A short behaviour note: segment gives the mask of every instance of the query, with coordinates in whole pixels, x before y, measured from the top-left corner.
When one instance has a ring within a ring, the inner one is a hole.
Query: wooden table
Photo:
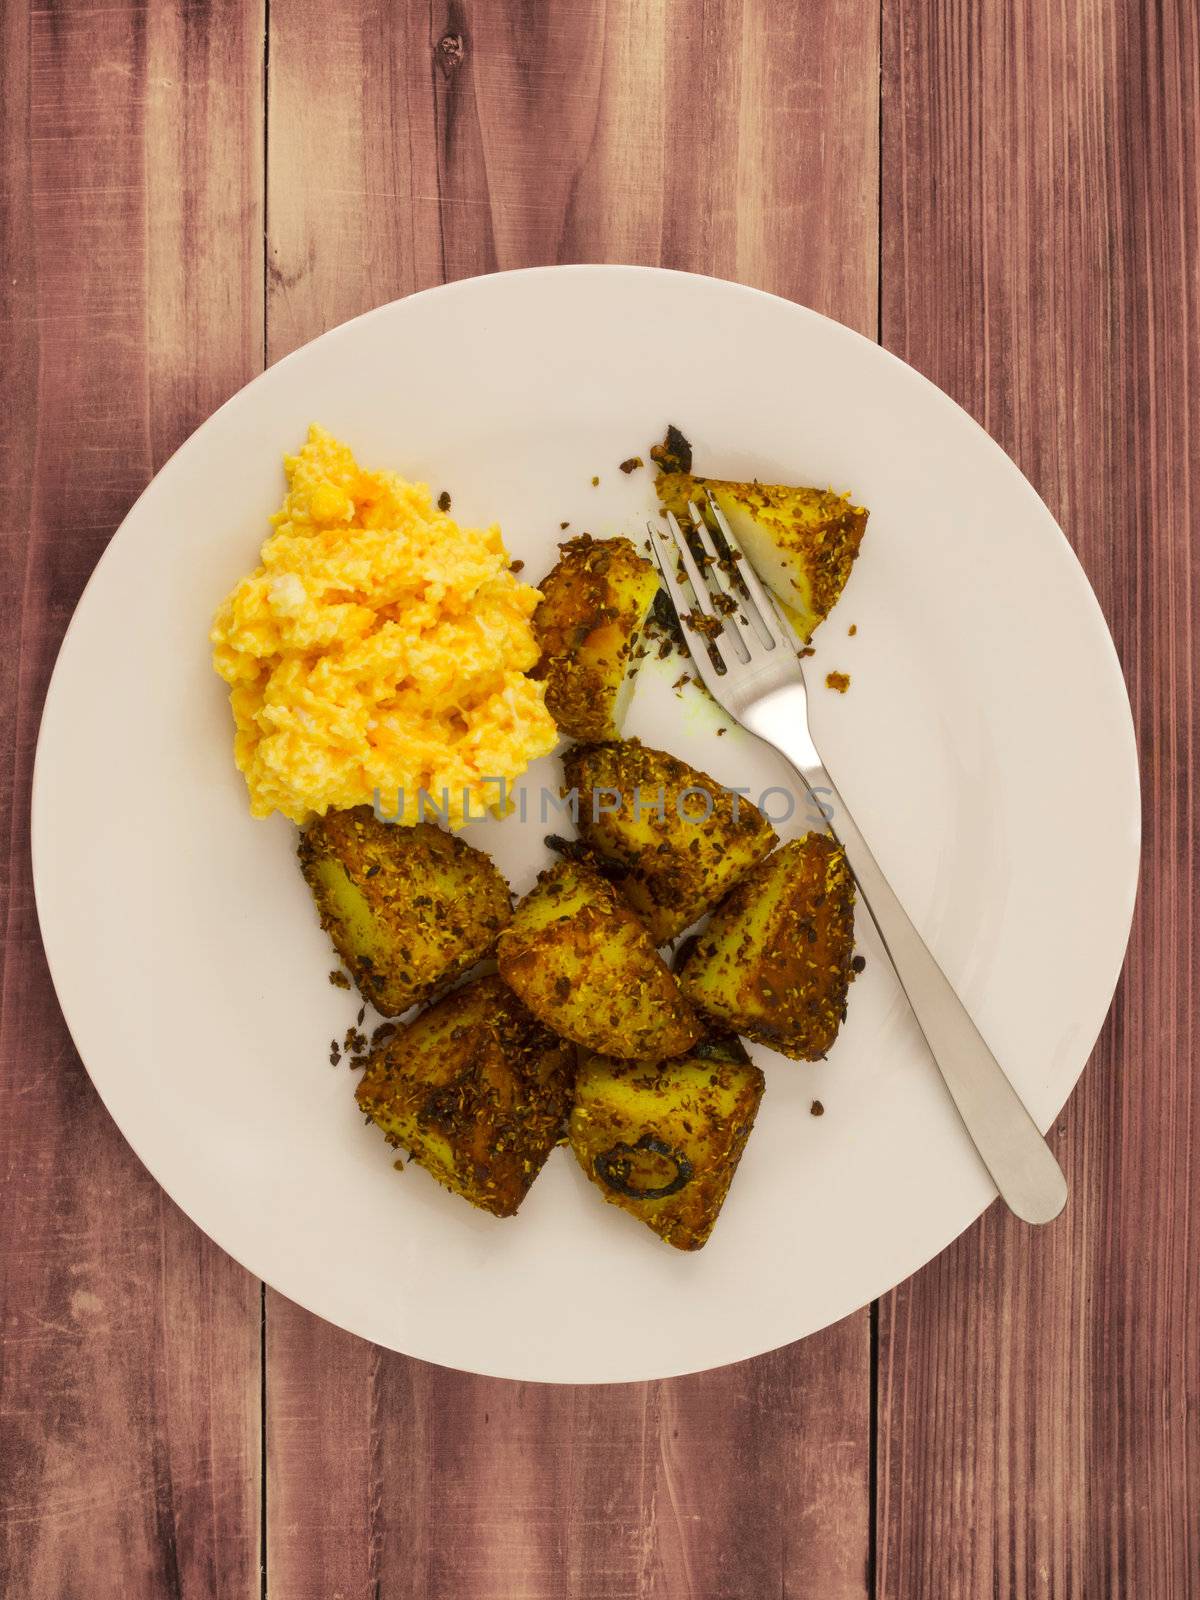
[[[1200,22],[1190,0],[823,0],[365,1],[79,3],[4,6],[0,423],[7,855],[0,1118],[4,1295],[0,1375],[1,1591],[14,1600],[251,1600],[684,1600],[951,1600],[1029,1596],[1169,1600],[1200,1594],[1200,1103],[1195,1074],[1195,531],[1200,497]],[[1063,524],[1095,586],[1123,660],[1139,728],[1146,818],[1142,888],[1124,981],[1092,1062],[1052,1136],[1073,1188],[1066,1217],[1035,1235],[995,1209],[914,1280],[823,1334],[747,1364],[679,1381],[595,1390],[509,1385],[426,1366],[360,1343],[266,1290],[200,1235],[143,1171],[98,1103],[60,1020],[39,945],[27,859],[28,791],[40,705],[62,631],[91,568],[137,492],[186,434],[263,365],[354,312],[441,280],[538,262],[654,262],[736,278],[796,298],[880,339],[959,399],[1017,459]]]

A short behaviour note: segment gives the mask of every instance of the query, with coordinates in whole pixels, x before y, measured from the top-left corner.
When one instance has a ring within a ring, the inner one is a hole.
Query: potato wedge
[[[758,1110],[766,1080],[735,1038],[705,1043],[688,1055],[659,1066],[585,1054],[580,1062],[569,1127],[571,1146],[584,1172],[610,1202],[633,1214],[676,1249],[697,1250],[707,1241],[724,1202]]]
[[[855,888],[842,850],[828,835],[813,833],[786,844],[752,869],[715,913],[705,930],[680,952],[679,977],[685,994],[706,1016],[795,1060],[822,1059],[834,1042],[846,1010],[848,987],[853,978]]]
[[[701,1037],[701,1027],[649,935],[630,908],[595,870],[580,861],[564,860],[542,873],[532,891],[518,904],[511,923],[497,943],[499,973],[533,1014],[558,1034],[585,1047],[622,1058],[658,1061],[684,1052]]]
[[[656,447],[655,457],[661,465],[655,484],[661,505],[688,524],[688,500],[694,501],[711,522],[704,491],[711,490],[728,520],[733,533],[758,576],[781,603],[800,637],[807,641],[841,595],[862,542],[868,518],[867,510],[831,490],[697,477],[690,472],[690,448],[674,428],[675,444]]]
[[[613,879],[659,945],[668,942],[712,908],[778,842],[774,830],[753,803],[724,789],[716,780],[666,752],[628,741],[576,745],[563,757],[567,784],[579,791],[579,834],[592,849],[627,870]]]
[[[539,586],[544,596],[531,622],[543,655],[529,675],[546,683],[546,704],[561,731],[577,739],[617,738],[631,685],[630,670],[634,648],[660,583],[653,564],[639,555],[629,540],[620,537],[598,540],[585,533],[562,544],[559,561]]]
[[[574,1051],[537,1022],[496,975],[469,982],[408,1023],[373,1053],[355,1094],[360,1107],[383,1131],[389,1143],[405,1150],[438,1181],[478,1207],[502,1217],[514,1215],[560,1136],[570,1104],[575,1065]]]
[[[316,900],[321,921],[364,997],[384,1015],[397,1015],[446,986],[490,951],[511,915],[511,897],[506,882],[487,855],[429,822],[407,827],[379,821],[368,806],[318,817],[300,836],[299,864]]]

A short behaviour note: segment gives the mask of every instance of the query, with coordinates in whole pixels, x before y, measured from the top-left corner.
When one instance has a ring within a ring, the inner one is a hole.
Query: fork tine
[[[755,604],[745,606],[745,598],[737,584],[736,565],[730,557],[721,555],[701,511],[694,501],[689,500],[688,507],[693,528],[709,561],[709,572],[718,588],[736,604],[736,616],[743,626],[742,634],[735,633],[745,652],[745,660],[750,658],[749,638],[745,630],[751,627],[766,650],[776,648],[776,641],[766,621],[761,618]]]
[[[673,536],[669,539],[653,523],[647,523],[651,551],[658,566],[663,583],[673,604],[690,657],[709,691],[715,698],[719,698],[722,679],[703,641],[698,640],[695,648],[689,635],[691,631],[682,620],[686,612],[693,608],[678,573],[678,560],[684,541]],[[712,641],[719,655],[721,641]],[[728,668],[728,663],[721,654],[722,663]]]
[[[786,642],[794,645],[798,644],[794,631],[783,615],[773,596],[765,589],[733,534],[727,518],[711,490],[706,490],[706,496],[711,510],[734,561],[738,577],[758,609],[764,624],[776,643]]]
[[[674,514],[668,510],[667,520],[691,585],[696,595],[698,608],[704,616],[720,623],[720,632],[708,641],[716,646],[724,667],[729,671],[728,646],[732,645],[733,652],[739,664],[744,664],[750,660],[749,650],[730,616],[717,608],[707,575],[696,558],[686,534]]]
[[[697,605],[704,615],[716,617],[717,613],[705,578],[696,561],[681,526],[673,512],[667,511],[666,518],[673,540],[694,592]]]

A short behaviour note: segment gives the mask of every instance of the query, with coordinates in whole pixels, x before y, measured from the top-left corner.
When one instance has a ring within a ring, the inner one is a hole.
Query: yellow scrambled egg
[[[464,529],[432,504],[428,489],[389,472],[364,472],[347,447],[314,425],[299,455],[284,460],[290,488],[261,552],[261,565],[235,587],[216,615],[211,635],[216,669],[231,687],[236,762],[246,778],[253,815],[263,817],[277,810],[295,822],[378,799],[385,814],[395,816],[400,791],[405,821],[415,821],[422,789],[440,807],[445,797],[452,826],[498,802],[500,778],[510,782],[556,743],[555,725],[543,702],[544,687],[525,676],[540,654],[529,623],[540,596],[511,573],[499,529]]]

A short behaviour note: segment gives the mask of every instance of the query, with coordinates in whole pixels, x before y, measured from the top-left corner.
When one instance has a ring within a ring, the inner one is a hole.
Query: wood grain
[[[555,261],[623,259],[715,271],[795,295],[871,332],[877,319],[875,6],[821,3],[790,15],[756,5],[619,2],[582,7],[488,3],[428,7],[339,3],[273,9],[269,79],[268,346],[273,358],[340,318],[418,287],[476,272]],[[866,1596],[869,1531],[869,1327],[866,1313],[763,1361],[677,1382],[591,1391],[522,1386],[471,1378],[400,1358],[340,1333],[270,1293],[267,1318],[268,1583],[280,1600],[627,1600],[821,1594],[824,1600]],[[824,219],[835,204],[847,231],[836,247]]]
[[[819,0],[794,8],[753,0],[295,1],[274,6],[268,40],[258,0],[9,4],[0,71],[0,718],[13,780],[1,787],[6,835],[0,1074],[0,1593],[24,1600],[245,1600],[260,1593],[260,1289],[177,1213],[133,1158],[97,1101],[58,1016],[38,940],[25,841],[36,721],[58,641],[93,564],[130,502],[176,442],[261,364],[362,308],[468,273],[561,260],[628,260],[717,272],[797,297],[883,339],[960,399],[1016,457],[1069,531],[1114,630],[1139,722],[1146,813],[1144,871],[1128,970],[1096,1055],[1054,1135],[1074,1192],[1065,1222],[1033,1236],[996,1211],[878,1308],[877,1481],[872,1529],[868,1315],[754,1363],[665,1384],[568,1391],[488,1382],[402,1359],[339,1333],[274,1295],[267,1296],[267,1556],[275,1600],[758,1600],[758,1596],[1173,1600],[1200,1594],[1200,1325],[1195,1243],[1200,1207],[1194,938],[1196,594],[1200,43],[1192,0],[1101,7],[1092,0]]]
[[[883,1304],[880,1319],[879,1596],[979,1595],[1180,1599],[1200,1593],[1200,1285],[1195,1242],[1200,1219],[1200,1094],[1196,1093],[1195,828],[1196,485],[1200,484],[1197,161],[1200,130],[1200,38],[1193,4],[1108,7],[900,0],[884,7],[883,339],[966,405],[1019,461],[1071,537],[1110,621],[1130,686],[1143,761],[1145,852],[1130,960],[1099,1048],[1060,1124],[1057,1142],[1073,1191],[1066,1219],[1038,1236],[997,1212]]]
[[[753,1595],[805,1595],[811,1578],[822,1597],[865,1596],[868,1515],[866,1322],[860,1316],[801,1346],[733,1368],[661,1384],[580,1389],[521,1385],[471,1377],[402,1358],[338,1333],[272,1295],[268,1319],[269,1591],[288,1600],[367,1596],[404,1600],[623,1600],[636,1596],[724,1600]]]
[[[38,940],[27,851],[29,782],[40,706],[61,633],[91,568],[130,503],[175,444],[261,363],[260,24],[253,8],[231,3],[170,8],[4,8],[3,197],[0,243],[0,560],[4,738],[14,781],[5,784],[3,1014],[0,1030],[0,1289],[4,1310],[0,1400],[0,1591],[16,1600],[98,1600],[117,1595],[246,1600],[259,1594],[259,1288],[174,1209],[126,1146],[92,1091],[58,1014]]]

